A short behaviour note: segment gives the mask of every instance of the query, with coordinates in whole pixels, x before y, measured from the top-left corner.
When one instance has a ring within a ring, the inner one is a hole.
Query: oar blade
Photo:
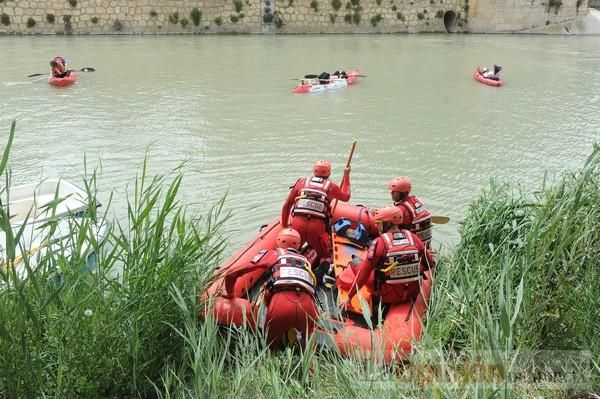
[[[82,68],[81,67],[80,72],[94,72],[95,70],[94,68],[88,67],[84,67],[86,68]]]
[[[450,218],[445,216],[438,216],[434,215],[433,217],[432,215],[432,223],[437,224],[447,224],[450,220]]]
[[[33,74],[26,76],[29,77],[33,77],[47,75],[44,73],[35,73],[37,74]]]

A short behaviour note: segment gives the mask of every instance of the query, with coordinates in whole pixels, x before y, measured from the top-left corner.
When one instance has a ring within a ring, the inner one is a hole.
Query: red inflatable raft
[[[333,259],[338,285],[332,289],[318,287],[316,295],[322,318],[317,334],[317,341],[320,345],[337,347],[341,355],[364,358],[376,358],[381,361],[389,363],[405,358],[411,351],[413,343],[421,338],[423,318],[426,312],[431,290],[431,271],[426,272],[423,279],[421,292],[414,302],[400,304],[391,306],[382,323],[372,329],[368,325],[373,325],[370,316],[378,312],[373,300],[373,275],[369,281],[353,299],[345,315],[339,313],[337,303],[348,295],[347,290],[355,277],[352,266],[357,264],[366,256],[368,245],[333,234]],[[276,235],[282,228],[278,218],[266,226],[249,242],[217,269],[214,282],[206,292],[200,293],[200,300],[205,304],[203,317],[213,317],[219,325],[255,328],[259,323],[259,305],[261,301],[260,293],[268,274],[259,270],[244,275],[236,281],[233,299],[222,297],[223,285],[223,272],[231,268],[245,268],[260,249],[275,249]],[[370,234],[376,232],[377,228],[372,214],[366,207],[341,203],[335,208],[334,220],[344,217],[354,222],[361,222]],[[313,263],[316,257],[314,250],[310,249],[304,254]]]
[[[331,75],[330,79],[327,83],[321,84],[318,78],[309,78],[301,79],[301,82],[293,89],[293,93],[310,93],[319,92],[336,89],[344,88],[357,82],[360,74],[360,69],[355,69],[347,73],[347,77],[343,78],[335,75]]]
[[[501,86],[503,84],[502,80],[497,80],[485,78],[481,73],[481,69],[477,68],[474,73],[474,79],[484,84],[497,87]]]
[[[69,76],[63,78],[49,77],[48,82],[50,85],[63,87],[61,86],[67,86],[72,84],[77,80],[77,76],[74,72],[70,72]]]

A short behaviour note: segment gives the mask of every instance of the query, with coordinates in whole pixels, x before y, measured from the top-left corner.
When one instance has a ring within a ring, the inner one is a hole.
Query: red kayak
[[[415,301],[391,306],[382,323],[372,329],[368,325],[373,323],[368,315],[363,315],[363,309],[371,315],[378,312],[374,304],[373,275],[359,293],[367,307],[362,306],[357,294],[348,307],[348,312],[342,316],[337,309],[337,303],[347,297],[349,288],[355,276],[351,266],[367,256],[368,242],[363,243],[333,233],[333,251],[334,267],[337,283],[333,289],[327,289],[321,286],[317,288],[316,296],[323,322],[316,332],[318,344],[327,347],[335,347],[344,356],[366,358],[373,357],[388,364],[406,358],[412,350],[412,345],[420,339],[432,285],[432,270],[428,270],[422,280],[421,292]],[[269,273],[259,270],[244,275],[236,281],[232,299],[223,296],[223,273],[230,268],[243,268],[248,266],[260,249],[275,249],[277,233],[283,228],[276,218],[261,230],[254,238],[217,269],[214,282],[206,292],[201,292],[199,298],[205,304],[202,317],[212,317],[219,325],[243,327],[254,329],[260,324],[259,309],[258,304],[261,300],[261,290]],[[360,222],[371,235],[377,230],[373,215],[366,207],[340,203],[335,209],[333,220],[346,218],[355,223]],[[315,262],[316,254],[314,250],[310,249],[304,253],[310,262]]]
[[[48,82],[50,85],[64,87],[62,86],[67,86],[73,84],[77,79],[77,75],[73,72],[71,72],[69,76],[61,78],[51,77],[53,76],[49,77]]]
[[[475,71],[474,76],[475,80],[476,80],[484,84],[496,87],[502,86],[503,82],[502,80],[497,80],[486,78],[481,74],[481,70],[482,69],[478,68]]]
[[[293,93],[311,93],[343,88],[356,83],[360,75],[360,71],[358,68],[347,73],[346,77],[342,77],[337,75],[330,75],[330,79],[325,83],[321,84],[320,80],[316,76],[318,75],[306,75],[310,77],[308,78],[301,79],[301,82],[293,89]]]

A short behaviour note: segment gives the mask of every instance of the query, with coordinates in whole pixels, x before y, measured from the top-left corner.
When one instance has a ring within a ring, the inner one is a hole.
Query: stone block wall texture
[[[462,32],[516,32],[572,20],[587,12],[588,0],[0,0],[0,34],[186,34],[219,33],[331,33]]]
[[[444,21],[444,15],[449,11],[453,12],[455,16],[453,24],[457,31],[466,30],[467,21],[461,17],[466,17],[465,8],[467,4],[464,0],[286,0],[277,2],[275,12],[278,17],[284,22],[279,31],[289,33],[356,33],[379,32],[387,33],[402,32],[446,32]]]
[[[126,33],[130,34],[145,33],[149,34],[174,33],[215,33],[224,32],[257,33],[261,32],[260,6],[257,0],[0,0],[0,33],[47,34],[61,33],[86,34],[113,34]],[[201,13],[199,21],[192,18],[192,11],[195,7]],[[31,17],[35,22],[35,26],[28,26],[28,21]],[[2,24],[6,17],[10,18],[10,25]]]
[[[523,31],[570,21],[587,14],[588,0],[474,0],[470,0],[469,15],[469,31],[476,33],[503,33]]]

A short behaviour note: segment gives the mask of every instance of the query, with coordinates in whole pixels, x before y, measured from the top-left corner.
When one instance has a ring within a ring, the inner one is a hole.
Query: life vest
[[[423,202],[418,197],[410,196],[404,200],[396,203],[396,205],[404,205],[408,210],[412,217],[412,223],[403,225],[408,228],[419,237],[424,244],[428,246],[432,238],[431,223],[431,214]]]
[[[379,265],[376,266],[376,274],[378,283],[397,284],[404,284],[408,289],[412,284],[417,286],[422,277],[421,272],[421,255],[414,241],[412,234],[406,230],[390,233],[385,233],[380,236],[386,248],[386,253]]]
[[[328,197],[328,193],[331,186],[331,181],[326,178],[318,177],[310,177],[305,179],[304,187],[300,191],[300,195],[296,198],[292,212],[292,215],[310,215],[325,219],[329,219],[330,209],[330,203]]]
[[[314,295],[316,282],[315,278],[311,270],[310,265],[307,259],[296,251],[288,249],[277,248],[278,257],[277,261],[271,270],[272,275],[268,287],[269,290],[289,290],[300,289]]]

